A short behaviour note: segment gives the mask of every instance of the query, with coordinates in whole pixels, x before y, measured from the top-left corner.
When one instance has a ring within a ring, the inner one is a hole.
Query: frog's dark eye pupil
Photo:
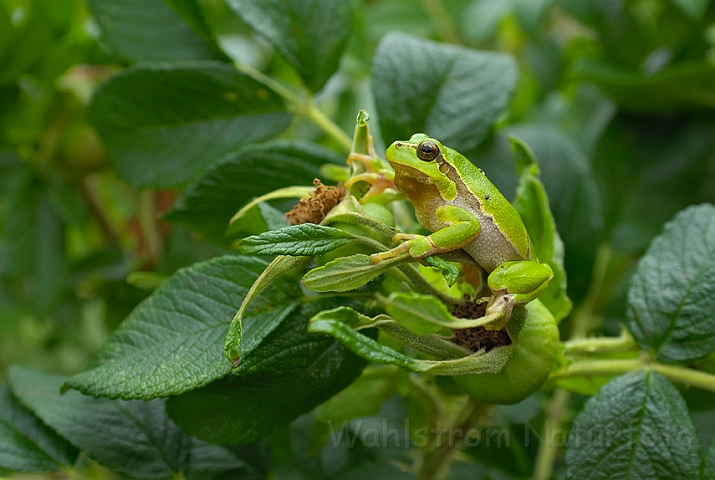
[[[424,161],[430,161],[435,159],[439,155],[440,151],[438,146],[432,141],[427,140],[420,143],[417,147],[417,154],[418,158]]]

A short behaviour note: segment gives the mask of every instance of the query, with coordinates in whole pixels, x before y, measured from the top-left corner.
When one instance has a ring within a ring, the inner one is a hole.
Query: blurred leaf
[[[311,334],[306,331],[308,319],[322,309],[333,307],[344,302],[336,298],[302,304],[298,310],[267,336],[260,346],[243,355],[239,367],[229,376],[203,388],[170,399],[167,405],[168,414],[186,431],[212,443],[233,444],[245,444],[270,435],[274,428],[285,425],[294,418],[310,410],[350,384],[359,374],[365,364],[329,337]]]
[[[703,465],[701,479],[704,480],[711,480],[715,479],[715,440],[714,438],[707,451],[703,460]]]
[[[123,57],[136,62],[148,62],[190,60],[207,60],[220,58],[219,54],[208,46],[197,33],[190,28],[174,9],[163,0],[89,0],[89,7],[102,32],[102,39],[110,48]],[[189,14],[189,8],[198,9],[197,5],[190,6],[193,0],[169,0],[182,13]],[[198,26],[196,17],[192,17],[194,26]]]
[[[223,339],[229,324],[248,290],[261,272],[266,268],[267,263],[256,258],[237,256],[224,256],[180,270],[137,307],[101,349],[88,370],[68,379],[67,386],[89,394],[113,397],[146,399],[177,394],[206,385],[230,372],[232,367],[222,354]],[[278,279],[255,300],[244,321],[244,333],[241,348],[242,356],[250,352],[274,329],[280,325],[295,307],[294,300],[299,294],[294,283]]]
[[[204,62],[179,64],[139,65],[110,78],[96,93],[90,112],[90,120],[106,143],[111,157],[118,171],[135,186],[164,187],[188,182],[211,163],[242,146],[271,137],[284,129],[290,118],[280,97],[263,84],[223,64]]]
[[[352,23],[356,2],[349,1],[299,0],[264,0],[260,2],[249,0],[227,0],[230,7],[249,25],[266,40],[294,67],[310,90],[315,92],[321,89],[336,70],[352,30]]]
[[[551,312],[558,323],[570,312],[572,304],[566,293],[566,273],[563,266],[564,256],[563,242],[556,229],[555,222],[549,206],[549,200],[543,185],[539,179],[540,171],[531,149],[522,141],[512,136],[510,140],[516,159],[516,165],[520,180],[514,205],[524,222],[532,242],[532,257],[546,263],[552,268],[554,275],[546,291],[538,297]]]
[[[694,203],[715,202],[715,191],[711,187],[709,166],[715,143],[715,138],[710,134],[714,126],[711,120],[681,116],[644,116],[619,115],[609,126],[598,145],[593,165],[604,193],[606,226],[611,233],[611,241],[617,250],[630,254],[642,254],[651,239],[659,233],[664,223],[672,218],[676,212]]]
[[[581,83],[571,96],[560,92],[551,92],[542,105],[528,115],[531,123],[547,122],[557,124],[572,137],[576,140],[587,157],[592,157],[597,144],[617,112],[616,104],[595,86],[591,83]]]
[[[587,478],[600,479],[623,478],[642,479],[697,478],[700,466],[699,445],[694,427],[687,413],[686,404],[676,389],[664,376],[652,371],[638,371],[621,376],[606,384],[597,395],[588,400],[583,411],[576,419],[568,439],[566,455],[567,474],[568,478]]]
[[[157,399],[149,402],[136,400],[130,401],[112,400],[105,398],[94,398],[72,391],[59,394],[65,378],[40,372],[23,367],[15,366],[8,371],[12,389],[22,403],[89,457],[118,472],[135,478],[162,479],[172,476],[183,476],[188,479],[200,479],[248,473],[246,465],[220,446],[210,445],[190,437],[174,424],[165,413],[165,400]]]
[[[0,386],[0,469],[5,469],[13,471],[38,472],[49,472],[73,466],[79,451],[47,426],[39,419],[20,405],[6,386]]]
[[[636,72],[624,71],[607,64],[590,60],[582,60],[575,64],[573,73],[576,79],[593,81],[623,109],[638,112],[666,112],[675,110],[711,108],[715,106],[715,66],[701,62],[681,63],[651,75]]]
[[[319,167],[324,164],[340,163],[345,161],[340,156],[329,150],[317,145],[300,141],[276,141],[263,144],[248,146],[226,157],[218,164],[210,168],[184,190],[182,195],[166,215],[166,219],[182,224],[205,235],[212,240],[221,243],[226,243],[226,229],[231,218],[241,206],[253,198],[276,189],[292,185],[311,185],[313,180],[320,175]]]
[[[66,288],[67,276],[67,268],[64,252],[65,235],[64,226],[53,208],[46,186],[28,170],[14,177],[6,198],[2,221],[4,227],[5,245],[8,260],[6,265],[7,273],[13,276],[26,279],[28,283],[26,290],[32,300],[33,308],[40,312],[46,312],[58,298],[62,290]]]
[[[278,230],[269,231],[257,236],[248,237],[241,240],[239,251],[244,254],[251,255],[277,255],[310,256],[318,255],[329,252],[352,241],[352,235],[340,229],[307,223],[300,225],[289,226]]]
[[[213,37],[213,33],[202,10],[204,6],[210,10],[213,6],[211,3],[207,4],[200,0],[164,0],[175,12],[179,14],[182,19],[212,47],[216,49]]]
[[[647,252],[641,259],[631,281],[628,298],[628,327],[640,346],[654,353],[656,358],[665,362],[691,361],[715,351],[715,317],[711,314],[715,306],[715,207],[708,204],[692,206],[679,213],[672,221],[666,224],[662,234],[655,238]]]
[[[502,20],[513,10],[513,2],[509,0],[472,0],[465,10],[462,19],[462,29],[464,37],[469,41],[475,43],[480,43],[493,35],[497,30]]]
[[[467,151],[473,148],[487,136],[496,117],[506,108],[517,79],[516,62],[510,57],[505,55],[471,50],[459,47],[441,44],[399,33],[390,33],[379,43],[373,63],[373,88],[383,139],[387,142],[409,139],[414,133],[423,132],[460,151]]]
[[[701,18],[705,12],[709,4],[710,0],[672,0],[675,5],[684,13],[693,20],[697,20]]]
[[[55,34],[53,27],[40,6],[32,5],[26,5],[23,11],[26,19],[22,24],[14,25],[4,5],[0,9],[0,60],[0,84],[12,84],[22,74],[27,72],[37,65],[52,44]]]
[[[346,388],[338,393],[327,401],[316,407],[314,414],[317,421],[327,424],[340,425],[344,421],[356,418],[377,415],[380,411],[383,403],[394,394],[397,387],[397,381],[398,369],[393,366],[376,366],[366,368],[358,378]]]
[[[371,480],[377,478],[388,478],[391,480],[416,480],[418,477],[391,462],[385,460],[377,463],[366,463],[341,475],[341,480]]]
[[[598,190],[587,160],[578,145],[560,129],[546,125],[524,124],[510,128],[509,133],[523,140],[532,148],[541,170],[540,178],[546,188],[548,195],[550,209],[554,217],[557,229],[565,245],[565,255],[564,262],[568,278],[569,295],[573,298],[580,298],[585,292],[591,277],[591,268],[603,226],[602,209]]]
[[[514,9],[516,17],[525,29],[532,34],[536,33],[536,32],[546,16],[553,1],[554,0],[512,0],[514,3]]]

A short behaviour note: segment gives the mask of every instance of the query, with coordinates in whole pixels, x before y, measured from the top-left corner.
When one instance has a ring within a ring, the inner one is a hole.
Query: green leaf
[[[448,262],[438,255],[431,255],[423,259],[425,263],[433,267],[437,268],[441,271],[448,286],[452,286],[458,279],[459,271],[456,266]]]
[[[251,255],[275,255],[312,256],[326,253],[349,243],[353,240],[353,236],[347,232],[339,229],[315,224],[301,224],[266,232],[260,235],[245,238],[240,242],[239,251],[244,254]]]
[[[253,199],[238,210],[233,216],[229,222],[229,226],[225,233],[226,236],[238,235],[247,236],[251,234],[243,234],[243,232],[255,232],[258,227],[257,235],[268,230],[275,230],[270,228],[269,229],[263,213],[267,207],[260,208],[260,205],[269,206],[266,202],[271,200],[288,199],[293,200],[307,198],[316,190],[313,186],[309,187],[305,186],[293,186],[276,189]],[[273,209],[274,212],[279,214],[282,224],[280,228],[289,226],[284,213]],[[266,224],[264,229],[258,225],[258,217]]]
[[[163,187],[185,183],[193,178],[211,163],[247,144],[272,137],[286,127],[290,118],[280,97],[263,84],[237,71],[228,65],[208,61],[177,64],[137,65],[111,78],[97,91],[88,117],[104,140],[117,170],[135,186]]]
[[[233,444],[245,444],[270,435],[274,428],[286,425],[293,419],[310,410],[350,384],[366,364],[328,337],[309,334],[306,330],[308,319],[320,310],[333,307],[344,302],[337,299],[328,299],[304,304],[265,339],[261,346],[243,357],[237,370],[231,375],[203,388],[170,399],[166,407],[170,415],[186,431],[212,443]]]
[[[180,270],[135,309],[101,349],[88,370],[73,377],[67,382],[67,386],[89,394],[113,397],[146,399],[177,394],[206,385],[230,372],[231,367],[222,354],[223,341],[227,328],[248,290],[268,264],[260,259],[238,256],[224,256]],[[299,292],[294,282],[278,279],[255,300],[244,321],[244,334],[240,352],[244,356],[254,348],[292,312]]]
[[[715,439],[713,439],[703,460],[702,472],[701,477],[702,480],[715,480]]]
[[[615,478],[644,479],[697,478],[700,466],[699,443],[684,400],[675,388],[664,376],[652,371],[637,371],[618,377],[604,386],[597,395],[588,400],[583,411],[576,419],[569,435],[566,454],[567,477],[572,478],[610,479]]]
[[[666,224],[662,233],[654,239],[645,255],[641,259],[631,281],[628,297],[628,326],[635,339],[642,348],[652,351],[657,359],[666,362],[688,361],[705,356],[715,350],[715,317],[711,314],[715,308],[715,206],[708,204],[689,207],[676,215],[674,219]]]
[[[237,366],[241,358],[242,351],[245,351],[245,347],[241,348],[241,343],[243,339],[243,321],[249,306],[261,293],[274,283],[278,284],[277,279],[293,270],[299,269],[303,269],[311,259],[310,257],[302,257],[278,256],[265,268],[255,280],[248,291],[245,295],[237,312],[229,325],[227,334],[224,339],[224,354],[229,361],[235,366]]]
[[[250,0],[228,0],[229,6],[249,25],[261,36],[269,42],[296,70],[310,90],[315,91],[320,90],[337,69],[352,29],[352,21],[356,2],[348,1],[302,0],[265,0],[258,2]]]
[[[101,38],[104,43],[121,56],[136,62],[145,62],[218,59],[219,55],[206,44],[164,0],[89,0],[89,6],[92,14],[99,26],[102,34]]]
[[[400,33],[391,33],[384,37],[378,46],[373,63],[373,87],[383,139],[386,143],[410,138],[414,133],[423,132],[460,151],[471,150],[487,136],[496,117],[506,108],[517,79],[516,62],[509,56],[488,52],[482,52],[454,46],[441,44]]]
[[[544,185],[548,194],[549,206],[554,218],[557,229],[565,245],[564,265],[568,275],[569,291],[572,297],[579,297],[583,296],[591,280],[592,266],[603,228],[602,207],[599,192],[588,161],[577,143],[559,128],[547,125],[525,124],[510,128],[509,133],[523,140],[530,146],[538,161],[541,172],[540,179]],[[559,248],[555,242],[554,247]]]
[[[415,360],[394,350],[388,346],[380,344],[365,335],[355,331],[340,319],[336,319],[333,312],[327,311],[319,314],[312,318],[309,327],[309,332],[329,334],[359,356],[371,362],[381,364],[396,365],[413,372],[421,371]]]
[[[1,386],[0,391],[0,469],[5,469],[13,471],[38,472],[49,472],[73,466],[79,452],[64,439],[44,424],[30,412],[19,404],[6,386]]]
[[[551,312],[558,323],[571,311],[572,304],[566,293],[566,273],[563,266],[564,254],[563,243],[556,229],[555,222],[549,206],[549,201],[544,187],[539,178],[540,171],[532,150],[524,142],[517,138],[511,137],[510,142],[515,155],[517,170],[519,177],[519,186],[514,204],[526,227],[532,242],[532,256],[549,265],[554,272],[554,276],[545,292],[538,297]]]
[[[349,308],[342,308],[322,312],[312,318],[309,327],[310,332],[329,334],[357,355],[373,363],[396,365],[412,372],[426,372],[437,375],[452,375],[494,373],[500,372],[513,353],[513,346],[496,348],[487,353],[480,351],[470,355],[444,360],[422,360],[409,357],[354,330],[352,325],[360,321],[361,314]],[[514,309],[513,319],[508,326],[511,337],[517,339],[525,321],[525,308]],[[539,302],[537,308],[546,309]],[[377,321],[374,326],[380,326],[381,321]],[[535,304],[539,301],[535,301],[526,306]]]
[[[687,62],[668,67],[652,75],[648,75],[638,71],[625,71],[605,63],[589,60],[581,60],[574,65],[574,76],[579,80],[591,81],[597,84],[603,91],[617,102],[622,109],[639,112],[670,112],[674,110],[712,108],[715,104],[715,66],[705,62]]]
[[[300,141],[277,141],[258,145],[248,146],[227,157],[220,163],[210,168],[186,188],[165,218],[184,225],[205,235],[212,240],[222,243],[226,241],[226,230],[228,222],[240,207],[252,199],[274,190],[292,185],[311,185],[314,178],[319,177],[321,164],[335,164],[344,163],[344,158],[327,149],[317,145]]]
[[[444,329],[445,325],[452,322],[453,318],[443,303],[434,297],[412,293],[404,293],[396,292],[391,294],[387,302],[386,309],[387,313],[392,317],[401,325],[417,335],[421,336],[431,333],[436,333]]]
[[[284,212],[281,211],[273,207],[269,204],[265,202],[258,203],[258,208],[262,218],[265,222],[268,230],[273,231],[288,227],[289,225],[288,221],[286,220]]]
[[[160,479],[184,476],[188,479],[202,479],[221,474],[246,474],[247,467],[222,447],[207,444],[187,435],[168,418],[165,411],[165,399],[156,399],[149,402],[136,400],[128,401],[94,398],[72,391],[59,394],[65,378],[44,373],[16,365],[9,370],[10,385],[20,401],[41,419],[89,457],[118,472],[135,478]]]
[[[305,287],[316,292],[344,292],[356,289],[368,283],[391,267],[410,260],[409,255],[405,254],[374,264],[370,261],[370,256],[365,254],[357,254],[347,257],[340,257],[310,271],[303,277],[302,282]]]

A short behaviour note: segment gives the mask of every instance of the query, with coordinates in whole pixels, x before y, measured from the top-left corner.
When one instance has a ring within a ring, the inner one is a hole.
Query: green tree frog
[[[548,265],[530,259],[531,243],[524,224],[514,207],[487,178],[483,171],[458,152],[442,145],[439,141],[424,134],[416,134],[408,141],[396,141],[387,149],[386,158],[394,170],[394,184],[414,205],[418,221],[432,233],[428,236],[400,233],[393,236],[393,242],[405,241],[391,250],[371,255],[371,260],[375,263],[408,252],[412,258],[419,259],[436,254],[462,249],[483,269],[489,274],[487,283],[492,293],[484,319],[485,328],[501,330],[508,321],[515,306],[522,306],[539,296],[547,287],[554,274]]]

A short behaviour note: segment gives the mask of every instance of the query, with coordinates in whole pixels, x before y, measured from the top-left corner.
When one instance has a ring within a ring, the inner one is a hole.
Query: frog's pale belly
[[[498,227],[492,217],[481,212],[472,212],[480,220],[481,228],[480,233],[478,237],[463,248],[476,262],[488,272],[492,271],[500,264],[506,261],[515,260],[526,260],[526,258],[518,252],[512,243],[507,239],[502,231]]]
[[[430,213],[426,215],[418,215],[418,221],[429,230],[433,232],[449,226],[447,222],[440,221],[433,213],[437,207],[447,204],[459,207],[473,214],[478,218],[481,227],[479,236],[474,240],[462,248],[483,268],[488,272],[492,271],[501,263],[512,260],[524,260],[528,259],[517,251],[513,244],[508,240],[490,215],[475,209],[459,198],[449,202],[437,201],[434,208],[427,209]]]

